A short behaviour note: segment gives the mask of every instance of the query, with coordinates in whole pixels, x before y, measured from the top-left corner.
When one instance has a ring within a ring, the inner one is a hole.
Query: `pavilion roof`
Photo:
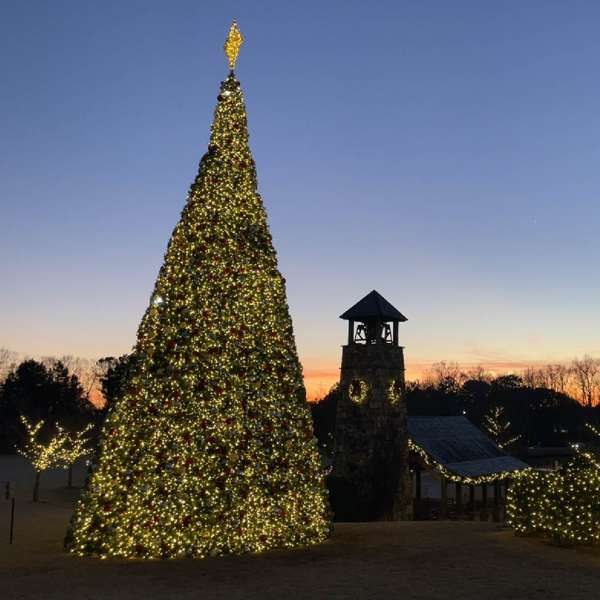
[[[464,416],[408,416],[408,430],[411,441],[423,451],[429,459],[459,479],[493,479],[505,474],[530,468],[526,463],[508,454]]]

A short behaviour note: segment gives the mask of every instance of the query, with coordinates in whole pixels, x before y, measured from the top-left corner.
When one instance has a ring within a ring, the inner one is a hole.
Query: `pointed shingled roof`
[[[362,321],[375,319],[384,322],[394,321],[399,322],[407,321],[407,318],[403,315],[392,305],[375,290],[373,290],[353,306],[341,315],[340,318],[345,320]]]

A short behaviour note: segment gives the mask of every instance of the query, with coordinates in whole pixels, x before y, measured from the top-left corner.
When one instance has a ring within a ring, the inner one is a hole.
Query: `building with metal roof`
[[[511,473],[530,468],[526,463],[508,454],[464,416],[415,416],[408,418],[408,432],[414,449],[419,449],[425,460],[448,472],[451,478],[456,481],[470,482],[474,480],[482,482],[508,478]]]
[[[443,518],[460,518],[462,514],[473,518],[478,509],[481,520],[488,520],[488,485],[492,484],[493,497],[492,516],[493,520],[501,520],[507,483],[521,472],[531,468],[528,464],[510,455],[496,444],[493,440],[474,425],[465,416],[408,416],[409,445],[411,452],[411,470],[414,475],[414,514],[416,519]],[[432,500],[430,494],[430,484],[437,480],[440,492]],[[449,504],[449,482],[454,482],[453,499]],[[422,498],[422,478],[427,481],[425,492],[427,496]],[[467,505],[463,497],[465,492],[468,494]]]
[[[457,480],[468,480],[477,479],[481,481],[507,477],[512,472],[528,469],[529,465],[507,453],[465,417],[408,417],[408,433],[412,442],[416,446],[434,463],[444,468]]]

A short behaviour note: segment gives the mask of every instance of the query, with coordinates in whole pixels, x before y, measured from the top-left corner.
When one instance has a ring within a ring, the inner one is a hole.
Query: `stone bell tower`
[[[337,520],[363,521],[376,520],[401,520],[409,517],[411,510],[411,489],[408,462],[408,442],[406,408],[404,400],[405,379],[403,349],[398,340],[398,324],[407,320],[398,310],[374,290],[339,317],[348,321],[348,340],[342,351],[341,374],[336,416],[333,470],[330,480],[331,502]]]

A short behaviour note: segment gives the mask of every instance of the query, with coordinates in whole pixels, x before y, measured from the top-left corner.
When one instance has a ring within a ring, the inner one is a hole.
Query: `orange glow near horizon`
[[[304,369],[304,380],[308,402],[316,402],[323,398],[335,384],[339,382],[339,368],[321,369],[309,369]],[[531,366],[530,362],[525,363],[517,362],[498,362],[483,364],[460,364],[461,368],[465,370],[481,366],[492,374],[519,372]],[[436,361],[413,364],[406,370],[406,381],[415,381],[423,378],[431,367]],[[97,408],[101,408],[104,403],[104,399],[99,389],[93,389],[90,393],[90,402]]]
[[[324,369],[304,367],[304,380],[307,393],[307,399],[311,402],[318,401],[324,397],[334,384],[339,382],[340,373],[339,367],[322,368]],[[501,361],[479,362],[464,362],[446,361],[459,365],[460,369],[467,372],[472,369],[480,367],[492,375],[498,375],[510,373],[519,373],[530,367],[537,367],[547,364],[547,361]],[[407,364],[406,373],[406,381],[412,381],[421,380],[425,377],[432,366],[441,361],[424,361]]]
[[[332,387],[339,382],[340,372],[339,365],[330,360],[317,360],[313,359],[304,359],[303,375],[308,401],[314,402],[324,398]],[[544,361],[536,360],[527,361],[521,360],[507,361],[482,361],[478,362],[445,360],[449,364],[457,364],[462,371],[467,372],[476,368],[482,368],[491,375],[495,376],[510,373],[521,373],[529,367],[541,367],[550,363],[554,364],[558,362],[566,363],[570,361]],[[409,361],[406,371],[406,381],[424,380],[435,364],[442,362],[443,360]],[[104,404],[104,398],[96,382],[89,393],[90,403],[97,408],[101,408]],[[26,354],[18,358],[24,360]]]
[[[99,409],[103,407],[105,403],[105,401],[101,391],[97,388],[93,388],[89,394],[89,401],[95,408]]]

